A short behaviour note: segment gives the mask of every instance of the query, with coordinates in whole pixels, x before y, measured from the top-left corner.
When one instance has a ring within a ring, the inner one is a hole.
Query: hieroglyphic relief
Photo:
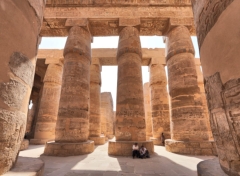
[[[206,36],[211,29],[215,24],[222,13],[234,0],[226,0],[222,1],[218,0],[214,0],[210,1],[206,0],[200,1],[196,1],[192,0],[193,5],[193,9],[195,21],[196,29],[198,37],[198,40],[199,48],[201,48],[201,46]]]
[[[210,114],[210,120],[212,131],[216,144],[218,152],[220,163],[222,167],[225,172],[229,173],[230,168],[233,174],[234,172],[239,173],[240,171],[240,135],[239,131],[240,115],[240,103],[239,99],[240,87],[240,79],[234,79],[230,80],[224,84],[223,84],[221,80],[221,76],[219,72],[218,72],[213,75],[205,78],[205,88],[207,96],[208,106]]]

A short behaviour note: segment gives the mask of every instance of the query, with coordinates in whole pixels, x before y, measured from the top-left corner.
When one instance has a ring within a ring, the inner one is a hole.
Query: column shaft
[[[146,129],[146,139],[149,140],[153,137],[153,132],[152,119],[151,102],[151,93],[149,85],[149,83],[145,83],[143,88],[144,92],[144,99],[145,113]]]
[[[55,130],[58,112],[61,89],[62,77],[63,68],[61,64],[49,64],[43,82],[44,82],[42,95],[38,113],[36,126],[35,128],[34,139],[32,139],[30,143],[33,144],[45,144],[47,141],[56,139],[55,138]]]
[[[140,40],[139,36],[139,32],[136,28],[132,27],[125,27],[120,33],[119,41],[117,58],[118,66],[117,101],[116,120],[116,129],[115,133],[117,141],[146,141],[146,134],[145,115],[144,110],[143,89],[142,82],[141,63],[142,57]]]
[[[83,142],[88,140],[89,132],[89,98],[90,94],[89,90],[90,78],[91,47],[90,45],[91,41],[90,34],[81,27],[74,26],[70,29],[69,34],[64,50],[64,66],[62,84],[61,96],[60,100],[58,116],[56,130],[56,142],[67,142],[71,143],[78,142]]]
[[[199,87],[198,86],[196,69],[194,59],[194,49],[191,41],[190,34],[187,28],[183,26],[180,26],[173,29],[168,33],[167,40],[167,51],[166,49],[167,55],[168,76],[169,84],[169,90],[171,98],[171,102],[172,138],[173,140],[186,141],[208,141],[209,138],[208,133],[206,118],[204,118],[202,100]]]
[[[161,145],[162,145],[162,141],[161,139],[162,133],[164,133],[165,139],[170,139],[170,123],[169,104],[167,88],[167,82],[165,70],[164,66],[160,64],[156,61],[152,61],[151,65],[150,66],[150,78],[151,98],[152,117],[153,121],[153,130],[154,144]]]
[[[42,21],[44,2],[43,0],[30,1],[26,0],[19,1],[11,0],[2,0],[0,4],[0,39],[1,37],[0,44],[1,65],[0,74],[0,175],[1,175],[8,171],[14,164],[18,155],[20,145],[25,133],[29,99],[31,92],[33,81],[36,62],[37,47],[39,43],[39,39],[38,37]]]
[[[240,9],[240,1],[236,0],[228,0],[222,1],[218,0],[210,1],[205,0],[201,1],[196,1],[192,0],[195,24],[196,26],[202,66],[205,87],[210,117],[210,122],[213,135],[216,144],[219,161],[222,169],[229,175],[234,176],[238,176],[240,172],[240,100],[240,71],[239,67],[240,63],[240,42],[239,38],[240,30],[240,17],[239,13]]]

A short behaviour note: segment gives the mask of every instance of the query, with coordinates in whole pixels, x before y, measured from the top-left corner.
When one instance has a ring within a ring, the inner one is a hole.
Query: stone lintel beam
[[[162,7],[150,6],[145,7],[135,6],[131,6],[127,7],[126,6],[122,7],[67,7],[56,7],[54,8],[50,7],[46,7],[44,15],[44,19],[41,31],[41,36],[67,36],[69,27],[64,24],[70,19],[75,19],[74,21],[81,19],[89,19],[89,26],[91,26],[91,32],[92,36],[119,36],[119,25],[120,27],[123,19],[128,19],[137,18],[140,20],[139,27],[139,31],[141,36],[149,36],[156,35],[160,36],[167,32],[170,26],[174,26],[183,25],[188,28],[192,35],[195,35],[195,28],[193,24],[193,17],[192,10],[190,6],[182,7],[172,7],[166,6]],[[136,26],[135,22],[134,24],[129,23],[132,26]]]

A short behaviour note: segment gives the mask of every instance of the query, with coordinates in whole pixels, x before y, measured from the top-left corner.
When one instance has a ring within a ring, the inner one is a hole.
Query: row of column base
[[[120,156],[131,156],[132,154],[132,146],[137,142],[139,147],[143,145],[149,152],[151,154],[155,153],[154,152],[154,146],[153,141],[109,141],[108,148],[108,153],[109,155]]]
[[[217,153],[215,143],[214,141],[177,141],[169,139],[165,140],[165,146],[167,151],[174,153],[182,154],[187,155],[206,155],[210,156],[215,155],[216,157]]]

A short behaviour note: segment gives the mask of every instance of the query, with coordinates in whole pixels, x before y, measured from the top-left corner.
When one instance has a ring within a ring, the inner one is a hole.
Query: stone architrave
[[[91,51],[91,34],[82,27],[74,26],[70,28],[69,34],[64,50],[64,63],[61,94],[56,128],[55,138],[55,142],[48,142],[45,147],[44,154],[46,155],[61,156],[65,156],[78,155],[85,154],[93,152],[94,148],[94,142],[88,140],[89,134],[89,100],[90,92],[89,88],[90,80],[90,73]]]
[[[162,133],[164,133],[165,139],[170,139],[170,123],[169,104],[167,88],[167,82],[165,70],[164,65],[158,62],[161,61],[157,58],[152,58],[151,62],[149,66],[150,74],[150,79],[151,99],[152,123],[153,123],[153,138],[152,138],[155,145],[163,145],[162,142]]]
[[[206,116],[204,116],[202,97],[198,86],[196,69],[194,59],[194,50],[189,31],[186,27],[182,26],[178,26],[169,31],[167,35],[166,42],[166,59],[168,70],[168,75],[169,91],[171,98],[171,121],[172,125],[171,134],[171,140],[166,140],[166,149],[171,152],[187,154],[214,155],[213,154],[214,145],[209,141],[209,136]],[[191,145],[192,142],[195,145]],[[189,148],[187,147],[192,146]]]
[[[58,112],[59,106],[60,97],[62,81],[62,76],[63,68],[62,64],[49,64],[43,81],[44,82],[41,100],[40,102],[38,114],[37,118],[37,122],[35,128],[34,139],[31,139],[30,144],[32,144],[39,145],[44,144],[48,141],[53,140],[54,142],[55,138],[55,130]]]
[[[33,1],[29,0],[23,0],[19,1],[13,0],[1,0],[0,5],[0,39],[1,37],[0,44],[1,65],[0,74],[0,175],[8,172],[17,160],[19,149],[25,133],[29,100],[33,83],[37,52],[39,41],[39,34],[42,22],[43,14],[43,9],[45,5],[45,1],[41,0],[37,0]]]
[[[113,102],[111,92],[105,92],[101,93],[101,118],[103,121],[102,125],[103,129],[102,132],[106,137],[106,139],[112,139],[114,137],[113,132]]]
[[[133,27],[129,26],[124,28],[120,31],[119,40],[117,57],[118,67],[117,99],[116,118],[116,124],[115,131],[116,141],[109,141],[108,152],[111,155],[123,155],[131,153],[131,149],[125,149],[126,145],[131,145],[135,142],[145,142],[148,149],[151,154],[154,150],[152,141],[146,142],[146,132],[145,113],[144,108],[143,89],[141,68],[141,64],[142,56],[141,47],[138,28]]]
[[[144,96],[144,100],[145,114],[146,130],[146,140],[151,140],[149,139],[153,137],[153,132],[152,119],[151,102],[151,93],[149,85],[149,82],[148,82],[144,84],[143,88]]]
[[[95,145],[101,145],[105,143],[105,137],[101,135],[101,115],[100,111],[101,95],[101,66],[98,64],[92,64],[90,67],[90,105],[89,124],[89,139],[94,141]]]
[[[213,135],[216,145],[220,165],[224,172],[232,176],[238,176],[240,172],[240,94],[240,71],[239,67],[240,63],[240,42],[239,38],[240,30],[240,17],[239,13],[240,9],[240,1],[236,0],[228,0],[222,1],[218,0],[208,1],[207,0],[197,1],[192,0],[194,17],[197,32],[200,54],[203,73],[205,88],[207,97],[208,107],[210,115],[210,122]],[[205,164],[209,163],[207,160]]]

